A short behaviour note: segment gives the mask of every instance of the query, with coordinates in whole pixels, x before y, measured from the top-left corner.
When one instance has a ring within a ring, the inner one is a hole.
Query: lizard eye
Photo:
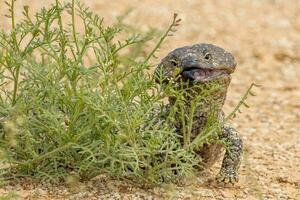
[[[206,53],[204,56],[205,61],[206,60],[210,60],[212,56],[211,55],[210,53]]]
[[[174,60],[171,60],[170,63],[173,67],[177,67],[178,63]]]

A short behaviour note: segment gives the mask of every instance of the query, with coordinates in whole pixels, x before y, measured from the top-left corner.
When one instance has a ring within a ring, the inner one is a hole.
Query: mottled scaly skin
[[[184,110],[189,111],[192,101],[202,94],[201,90],[211,83],[216,84],[221,87],[211,94],[207,101],[203,101],[196,108],[193,118],[191,137],[192,139],[201,134],[207,122],[210,115],[214,112],[221,125],[225,117],[222,110],[226,97],[227,89],[231,80],[230,74],[234,72],[236,65],[234,57],[229,53],[223,49],[214,45],[208,44],[195,44],[197,45],[187,46],[176,49],[168,54],[161,62],[158,66],[155,72],[156,80],[162,84],[170,84],[170,79],[174,87],[180,89],[190,89],[185,96]],[[232,184],[238,181],[238,170],[240,163],[242,152],[242,141],[235,129],[226,124],[221,127],[221,132],[218,136],[220,140],[229,145],[227,146],[221,169],[217,177],[218,181]],[[217,142],[210,144],[205,144],[201,149],[197,150],[203,161],[203,167],[207,168],[214,164],[218,158],[222,155],[222,151],[225,147]],[[182,120],[177,116],[175,120],[174,124],[178,132],[182,132],[183,128]],[[169,97],[169,105],[166,107],[172,107],[176,101],[176,97]]]

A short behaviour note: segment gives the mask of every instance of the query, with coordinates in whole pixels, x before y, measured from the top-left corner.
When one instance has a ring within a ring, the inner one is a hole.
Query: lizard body
[[[156,80],[163,85],[170,84],[171,79],[174,88],[183,89],[187,91],[184,97],[184,103],[183,111],[188,112],[191,108],[191,103],[196,99],[202,95],[202,90],[211,83],[221,87],[217,90],[211,93],[207,100],[203,99],[196,107],[191,120],[192,120],[191,138],[193,139],[202,133],[211,114],[215,114],[215,117],[222,123],[224,119],[224,115],[222,108],[225,102],[227,90],[231,80],[231,75],[235,70],[236,66],[236,62],[232,54],[217,46],[210,44],[196,44],[179,48],[172,51],[165,57],[157,67],[155,71]],[[235,129],[228,125],[222,125],[220,133],[218,135],[218,139],[230,145],[226,150],[221,169],[217,177],[218,181],[232,184],[238,181],[238,170],[240,163],[242,152],[242,141]],[[196,151],[202,158],[204,168],[210,167],[221,155],[223,147],[220,143],[207,143]],[[175,117],[174,127],[175,125],[177,132],[182,133],[186,125],[180,118],[180,116]],[[170,95],[168,107],[176,106],[176,97]]]

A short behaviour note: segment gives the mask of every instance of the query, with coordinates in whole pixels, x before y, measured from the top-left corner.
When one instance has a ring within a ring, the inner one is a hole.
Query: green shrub
[[[179,21],[175,14],[172,22],[151,52],[147,43],[151,37],[156,36],[158,32],[152,29],[142,35],[134,34],[122,40],[127,35],[136,29],[123,23],[122,18],[116,24],[109,27],[104,25],[102,19],[79,1],[61,4],[58,0],[48,8],[44,8],[31,18],[27,6],[23,7],[23,20],[16,24],[14,14],[14,0],[8,4],[13,29],[8,33],[2,30],[0,34],[0,72],[1,87],[0,110],[0,139],[1,172],[3,180],[21,177],[31,177],[41,181],[57,182],[75,174],[82,179],[89,179],[103,173],[118,177],[130,177],[142,182],[155,183],[171,180],[175,177],[174,171],[181,176],[190,175],[201,161],[192,149],[182,145],[180,137],[167,122],[173,118],[172,113],[161,122],[156,110],[163,106],[165,98],[170,94],[183,95],[169,88],[163,91],[153,80],[149,61],[163,42],[175,29]],[[196,146],[203,145],[218,125],[211,123],[206,135],[197,142]],[[76,30],[78,23],[82,23],[84,30],[80,32]],[[70,23],[62,19],[62,14],[70,16]],[[189,140],[187,133],[183,139]]]

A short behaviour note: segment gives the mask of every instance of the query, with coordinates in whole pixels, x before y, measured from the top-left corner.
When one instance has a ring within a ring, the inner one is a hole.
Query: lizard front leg
[[[221,169],[217,177],[218,182],[230,183],[233,184],[237,182],[238,180],[238,170],[240,165],[242,154],[242,150],[243,146],[242,141],[237,132],[235,129],[229,126],[225,126],[223,130],[223,132],[220,138],[227,146]]]

